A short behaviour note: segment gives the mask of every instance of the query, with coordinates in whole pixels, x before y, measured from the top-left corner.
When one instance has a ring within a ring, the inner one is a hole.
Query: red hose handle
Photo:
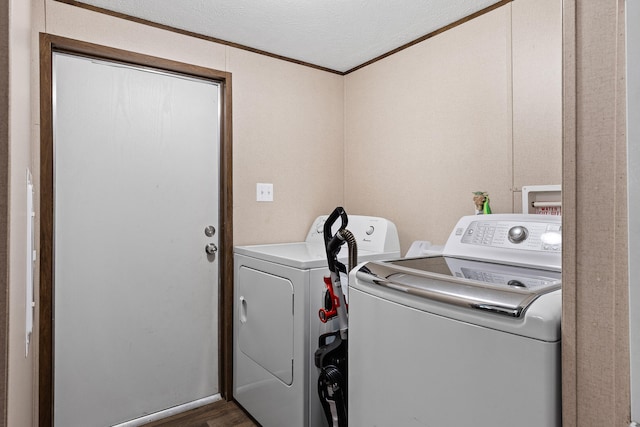
[[[330,296],[331,302],[331,309],[327,311],[324,307],[319,310],[319,317],[322,323],[325,323],[329,320],[337,315],[337,309],[340,305],[340,301],[338,297],[334,294],[333,284],[330,277],[326,276],[325,275],[324,280],[325,285],[327,288]]]

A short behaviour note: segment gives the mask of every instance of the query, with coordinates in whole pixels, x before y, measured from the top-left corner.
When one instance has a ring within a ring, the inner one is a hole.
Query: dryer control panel
[[[461,257],[486,261],[504,262],[526,266],[552,268],[557,270],[561,269],[562,233],[561,217],[557,216],[522,214],[494,214],[490,215],[478,215],[462,217],[454,228],[445,246],[443,254],[447,256]]]
[[[346,228],[352,233],[356,239],[359,250],[373,252],[398,252],[400,248],[399,240],[397,230],[394,223],[384,218],[378,217],[355,215],[348,215],[348,223]],[[306,242],[324,245],[323,233],[324,225],[328,215],[324,215],[319,217],[313,222],[307,235]],[[334,234],[341,223],[337,222]]]

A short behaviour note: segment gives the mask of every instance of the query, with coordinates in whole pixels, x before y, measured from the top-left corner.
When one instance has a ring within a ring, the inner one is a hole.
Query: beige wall
[[[473,214],[472,191],[488,191],[493,212],[521,212],[521,185],[560,184],[561,177],[561,0],[521,0],[507,5],[346,76],[345,189],[345,206],[348,212],[388,217],[398,225],[403,253],[413,240],[427,240],[443,245],[459,216]]]
[[[10,83],[9,98],[10,102],[9,113],[10,157],[9,210],[10,229],[9,234],[9,361],[7,419],[7,426],[32,426],[33,402],[34,359],[35,349],[31,344],[29,356],[25,358],[26,267],[26,229],[27,225],[26,206],[26,170],[31,167],[31,151],[30,146],[32,123],[30,96],[32,90],[30,81],[31,63],[31,3],[13,0],[10,3],[10,50],[9,67]]]
[[[228,66],[233,78],[234,135],[233,140],[234,196],[234,244],[243,244],[299,241],[303,239],[313,219],[320,214],[328,214],[343,201],[343,77],[236,49],[228,49]],[[256,202],[256,182],[274,183],[274,203]]]
[[[561,184],[562,156],[562,0],[519,0],[512,3],[513,128],[513,180],[515,211],[521,212],[521,186],[532,185]]]
[[[510,212],[512,208],[511,180],[512,176],[511,112],[509,34],[510,6],[505,6],[346,76],[346,126],[345,195],[347,212],[376,215],[390,218],[398,226],[403,253],[413,240],[424,239],[443,244],[459,216],[473,213],[472,191],[489,191],[493,210],[497,212]]]

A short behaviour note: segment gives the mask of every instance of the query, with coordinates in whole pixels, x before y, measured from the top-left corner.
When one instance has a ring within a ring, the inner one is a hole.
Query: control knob
[[[522,226],[515,226],[510,228],[508,232],[508,240],[513,243],[518,244],[524,241],[528,236],[528,231],[526,227]]]

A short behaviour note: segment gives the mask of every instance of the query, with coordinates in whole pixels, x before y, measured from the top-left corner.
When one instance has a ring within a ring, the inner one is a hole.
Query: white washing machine
[[[560,375],[561,263],[561,218],[544,215],[519,215],[488,215],[463,217],[451,233],[442,255],[361,264],[350,272],[348,380],[348,426],[414,426],[422,425],[442,427],[469,425],[480,427],[559,427],[561,423]]]
[[[234,335],[233,396],[263,427],[315,427],[327,425],[317,393],[318,371],[313,361],[320,334],[337,330],[335,319],[324,324],[319,321],[318,312],[324,305],[325,287],[323,277],[329,275],[323,236],[323,227],[327,216],[321,216],[314,221],[304,242],[234,247]],[[397,229],[393,223],[384,218],[350,215],[346,227],[357,238],[358,260],[378,260],[400,257]],[[347,266],[348,251],[345,243],[338,258]],[[348,281],[345,275],[343,285]]]

